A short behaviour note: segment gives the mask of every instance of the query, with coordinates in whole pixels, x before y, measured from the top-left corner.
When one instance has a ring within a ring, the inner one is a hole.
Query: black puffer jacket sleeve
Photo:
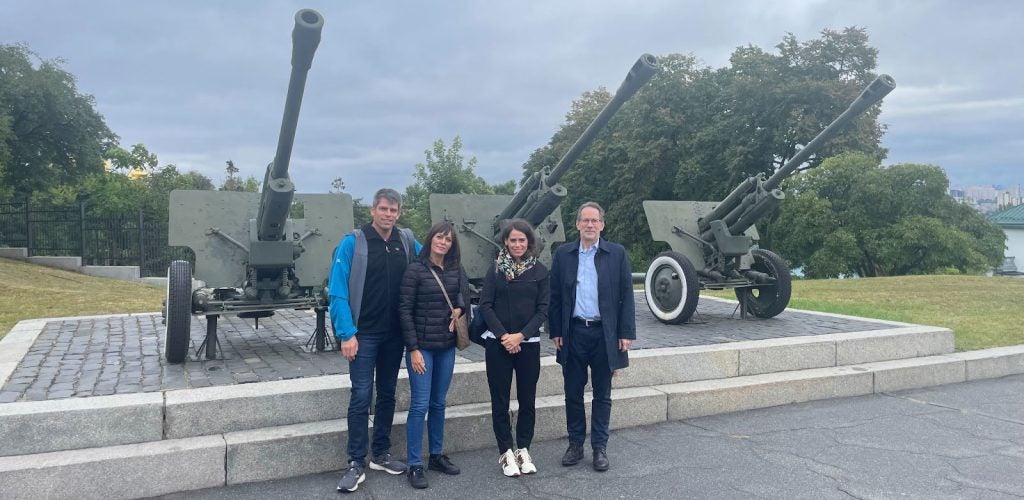
[[[419,349],[413,316],[416,297],[418,290],[419,281],[417,277],[418,273],[414,272],[414,267],[420,267],[418,261],[409,264],[404,275],[400,288],[399,299],[399,317],[403,340],[408,351],[413,351]]]

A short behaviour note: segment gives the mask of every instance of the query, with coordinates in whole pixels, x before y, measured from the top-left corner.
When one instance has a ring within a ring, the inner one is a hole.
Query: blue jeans
[[[422,450],[424,418],[428,416],[429,405],[429,453],[437,456],[443,452],[444,422],[445,417],[446,397],[452,378],[455,359],[455,347],[444,349],[420,349],[425,365],[425,374],[417,374],[411,368],[411,354],[406,353],[406,365],[408,369],[411,392],[411,399],[407,422],[407,455],[409,465],[422,465]]]
[[[391,443],[390,436],[395,407],[395,392],[404,346],[400,336],[396,333],[358,335],[358,350],[355,359],[349,363],[349,371],[351,386],[351,395],[347,413],[348,433],[348,455],[350,461],[355,461],[365,467],[369,436],[369,406],[373,396],[374,375],[376,370],[377,396],[375,406],[374,433],[372,445],[373,457],[390,452]]]

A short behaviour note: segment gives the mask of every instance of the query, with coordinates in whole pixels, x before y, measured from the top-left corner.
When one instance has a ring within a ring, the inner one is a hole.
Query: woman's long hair
[[[500,238],[503,246],[513,230],[521,232],[526,236],[528,243],[527,249],[522,258],[534,257],[538,257],[537,243],[533,228],[526,220],[519,218],[507,220],[502,230]]]
[[[428,232],[425,242],[422,247],[419,256],[429,260],[431,254],[432,240],[438,234],[450,234],[452,239],[452,243],[444,259],[445,268],[447,268],[460,265],[460,252],[457,234],[453,225],[450,222],[445,221],[433,224]]]

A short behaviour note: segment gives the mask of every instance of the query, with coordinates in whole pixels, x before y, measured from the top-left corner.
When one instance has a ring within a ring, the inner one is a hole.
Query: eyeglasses
[[[592,225],[590,224],[596,225],[599,223],[603,222],[602,219],[584,218],[580,219],[578,219],[578,222],[582,223],[584,225]]]

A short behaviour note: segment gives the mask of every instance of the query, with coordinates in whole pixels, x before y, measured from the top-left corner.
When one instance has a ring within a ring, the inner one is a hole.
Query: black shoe
[[[569,466],[576,465],[584,456],[582,445],[570,444],[562,458],[561,462],[563,466]]]
[[[428,469],[441,472],[448,475],[457,475],[461,473],[460,469],[451,462],[448,456],[443,454],[439,455],[430,454],[428,462]]]
[[[608,470],[610,465],[606,452],[605,448],[595,448],[593,451],[593,469],[596,471],[603,472]]]
[[[425,477],[422,465],[411,465],[408,470],[408,476],[409,482],[415,489],[424,489],[428,487],[428,483]]]
[[[357,490],[359,485],[365,480],[365,474],[362,466],[357,461],[351,461],[337,487],[337,491],[352,492]]]
[[[393,458],[389,452],[381,455],[376,456],[370,460],[369,465],[370,469],[383,471],[394,475],[404,474],[408,469],[407,465],[403,462]]]

